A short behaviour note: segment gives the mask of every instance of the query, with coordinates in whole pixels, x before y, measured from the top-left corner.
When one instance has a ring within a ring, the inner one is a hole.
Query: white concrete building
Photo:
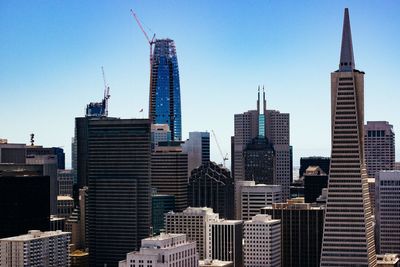
[[[0,239],[0,266],[5,267],[20,267],[24,266],[35,267],[49,267],[70,266],[69,245],[71,235],[69,232],[55,231],[42,232],[37,230],[30,230],[28,234],[12,237]]]
[[[173,212],[169,212],[165,214],[165,229],[167,233],[181,233],[186,234],[188,241],[196,241],[197,247],[199,254],[199,259],[204,259],[206,246],[207,224],[209,222],[214,221],[219,219],[219,215],[213,212],[212,208],[196,208],[190,207],[181,212],[177,213]]]
[[[272,185],[258,184],[256,185],[254,181],[238,181],[236,187],[236,200],[237,210],[239,211],[239,215],[238,219],[245,220],[250,220],[254,216],[261,213],[260,209],[266,206],[282,202],[282,189],[281,185]]]
[[[234,267],[243,267],[243,252],[242,248],[243,228],[243,220],[226,220],[220,219],[208,223],[208,232],[206,241],[207,245],[206,250],[208,259],[215,259],[223,261],[232,261]]]
[[[244,267],[277,267],[281,266],[281,229],[280,220],[272,220],[270,215],[259,214],[244,223],[244,243],[243,247],[244,261]]]
[[[126,259],[119,262],[119,267],[198,267],[198,254],[196,248],[196,243],[187,241],[185,234],[165,234],[163,233],[158,236],[146,238],[142,240],[141,247],[139,252],[131,252],[126,255]]]
[[[375,200],[376,210],[375,216],[376,222],[376,240],[377,250],[379,254],[392,253],[400,254],[400,205],[399,207],[400,199],[400,171],[380,171],[375,181],[375,192],[376,196]]]

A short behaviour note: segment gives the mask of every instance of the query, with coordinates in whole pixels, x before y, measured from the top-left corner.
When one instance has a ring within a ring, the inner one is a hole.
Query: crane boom
[[[224,168],[226,164],[226,160],[228,160],[228,155],[226,152],[225,157],[220,146],[218,140],[214,131],[213,129],[212,132],[212,133],[214,137],[214,139],[217,145],[218,149],[223,161],[223,164]]]
[[[151,40],[148,35],[144,29],[140,21],[137,16],[133,11],[132,9],[130,10],[138,25],[145,36],[147,40],[150,45],[153,43],[155,36],[155,34]]]
[[[102,69],[102,73],[104,85],[104,96],[103,100],[104,106],[105,115],[107,118],[108,114],[108,100],[110,97],[110,88],[106,80],[104,69],[103,65],[101,68]]]

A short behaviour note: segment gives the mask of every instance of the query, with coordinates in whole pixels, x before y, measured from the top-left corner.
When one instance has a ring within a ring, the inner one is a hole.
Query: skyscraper
[[[369,177],[376,177],[379,171],[384,170],[394,170],[395,160],[395,136],[392,125],[385,121],[368,121],[364,127],[365,145],[365,161],[367,170]]]
[[[154,52],[153,50],[151,57],[150,91],[149,100],[149,118],[152,124],[168,124],[171,130],[172,140],[180,141],[182,137],[181,108],[179,73],[176,50],[174,41],[170,39],[155,39]]]
[[[82,181],[86,181],[88,185],[88,197],[86,209],[86,224],[88,228],[86,232],[90,257],[90,266],[117,266],[118,262],[130,251],[139,249],[141,240],[149,235],[150,231],[151,217],[150,165],[151,155],[150,122],[145,119],[122,119],[103,117],[97,118],[85,118],[80,126],[77,143],[78,155],[78,175],[86,174],[86,177],[77,177]],[[85,172],[79,170],[84,166],[86,167]],[[86,128],[86,133],[81,131]],[[81,157],[86,154],[86,159]]]
[[[320,266],[376,266],[376,260],[373,225],[364,158],[364,72],[357,70],[355,66],[348,9],[346,8],[344,14],[344,19],[341,52],[339,70],[331,73],[331,96],[332,144],[327,206],[324,224],[324,230]]]

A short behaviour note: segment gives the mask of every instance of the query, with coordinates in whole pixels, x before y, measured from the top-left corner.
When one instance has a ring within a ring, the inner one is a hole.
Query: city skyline
[[[230,137],[233,133],[233,115],[253,109],[258,84],[265,84],[268,108],[291,114],[291,142],[294,148],[294,166],[299,165],[299,156],[330,155],[330,138],[329,75],[339,56],[341,13],[346,6],[352,11],[353,42],[358,64],[367,73],[365,93],[365,122],[375,120],[393,123],[395,133],[400,125],[393,110],[398,96],[395,72],[399,65],[400,54],[396,47],[400,39],[394,34],[400,21],[396,16],[400,10],[400,4],[393,1],[369,4],[341,2],[303,5],[298,3],[258,2],[247,4],[221,2],[211,5],[207,2],[188,3],[182,2],[167,3],[154,1],[139,4],[132,1],[113,3],[104,1],[83,3],[54,3],[44,1],[42,6],[23,1],[17,4],[0,3],[0,71],[0,87],[4,101],[0,107],[2,131],[0,138],[6,138],[13,143],[28,143],[30,133],[35,133],[36,143],[45,146],[64,146],[70,167],[70,150],[75,117],[82,117],[87,103],[100,100],[104,92],[100,66],[104,66],[111,92],[109,111],[110,117],[133,118],[147,117],[147,113],[139,113],[140,109],[148,110],[149,67],[148,45],[128,10],[133,7],[148,31],[148,26],[161,38],[170,38],[176,41],[181,81],[183,140],[187,138],[190,131],[214,130],[225,153],[230,153]],[[213,141],[210,158],[218,163],[223,162]]]

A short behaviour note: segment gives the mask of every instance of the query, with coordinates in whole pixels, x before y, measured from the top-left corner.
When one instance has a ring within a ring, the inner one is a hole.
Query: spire
[[[355,67],[354,55],[353,50],[351,31],[350,23],[349,14],[348,8],[345,8],[344,14],[343,31],[342,36],[341,53],[340,58],[339,71],[352,71]]]
[[[260,86],[258,86],[258,92],[257,107],[257,111],[259,115],[260,113]]]

